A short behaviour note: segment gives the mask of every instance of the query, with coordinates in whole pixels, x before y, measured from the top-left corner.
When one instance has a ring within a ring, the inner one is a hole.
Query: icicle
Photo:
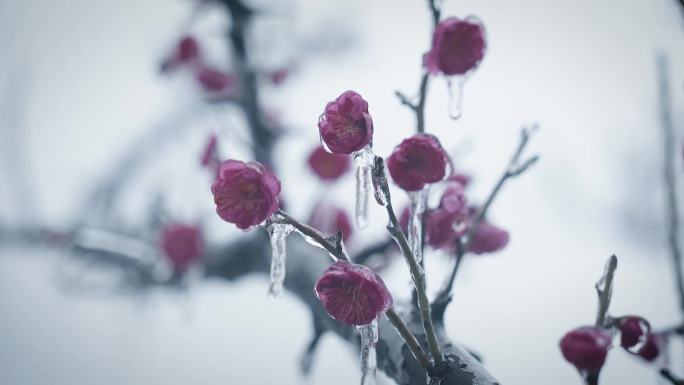
[[[410,192],[409,196],[411,204],[411,214],[409,220],[409,230],[408,239],[411,250],[416,259],[419,264],[422,259],[422,220],[423,214],[426,208],[428,195],[429,187],[425,186],[422,190],[414,192]]]
[[[377,364],[376,349],[376,345],[378,341],[378,320],[374,319],[370,324],[362,326],[357,326],[361,336],[361,370],[362,372],[361,385],[376,385],[376,368]]]
[[[270,242],[273,250],[271,263],[270,278],[269,295],[271,298],[275,298],[279,296],[283,289],[283,283],[285,278],[286,268],[286,238],[289,233],[293,231],[293,227],[291,225],[274,221],[267,226],[267,230],[270,238]]]
[[[451,76],[447,78],[448,96],[448,113],[450,118],[455,120],[461,117],[461,108],[463,92],[463,88],[466,78],[465,74],[460,76]]]
[[[355,222],[358,227],[364,229],[368,224],[368,200],[369,190],[372,183],[371,176],[371,170],[374,158],[370,145],[358,151],[353,154],[353,158],[356,166],[356,195],[355,218]]]

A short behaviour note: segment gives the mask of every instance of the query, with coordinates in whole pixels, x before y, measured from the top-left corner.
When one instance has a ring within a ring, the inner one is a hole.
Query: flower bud
[[[621,346],[626,349],[629,349],[635,346],[644,339],[650,330],[650,326],[646,320],[640,317],[631,316],[621,318],[618,326],[621,336]]]
[[[185,36],[178,43],[173,54],[162,63],[162,72],[168,72],[182,65],[189,64],[197,61],[200,57],[200,49],[199,44],[193,36]]]
[[[347,262],[336,262],[327,269],[315,285],[315,292],[328,314],[333,318],[349,325],[367,325],[392,306],[393,299],[381,278],[368,268],[362,265],[358,265]]]
[[[463,75],[476,68],[484,57],[486,46],[484,28],[477,18],[471,17],[461,20],[454,17],[450,17],[440,22],[437,26],[434,33],[431,50],[425,55],[425,66],[429,72],[434,74],[441,73],[445,75]]]
[[[404,140],[395,149],[388,159],[387,164],[391,177],[398,186],[407,191],[420,191],[426,184],[438,182],[446,176],[448,157],[446,153],[442,148],[437,139],[430,135],[424,134],[418,134]]]
[[[207,92],[217,93],[226,91],[236,85],[237,81],[233,75],[219,71],[213,68],[206,66],[198,66],[195,70],[195,77],[200,86]]]
[[[660,355],[661,350],[663,342],[662,337],[658,335],[654,334],[649,334],[646,341],[644,345],[641,349],[637,354],[640,357],[648,362],[652,362],[656,360]]]
[[[278,195],[281,188],[279,180],[262,165],[256,162],[245,162],[234,160],[226,160],[220,165],[217,176],[211,188],[214,198],[218,215],[224,220],[234,224],[241,229],[247,229],[263,222],[276,212],[279,207]]]
[[[560,349],[565,359],[576,367],[579,372],[597,373],[604,365],[608,351],[611,346],[612,337],[609,331],[596,327],[581,327],[567,333],[560,341]]]
[[[373,123],[368,111],[368,103],[357,93],[353,91],[346,91],[335,100],[330,102],[326,105],[324,113],[320,117],[318,125],[321,138],[328,150],[333,153],[340,154],[350,154],[363,148],[371,142],[373,133]]]
[[[321,179],[325,181],[333,181],[339,178],[350,169],[351,162],[349,157],[345,155],[328,153],[324,148],[319,146],[311,152],[308,158],[308,164],[313,172]]]

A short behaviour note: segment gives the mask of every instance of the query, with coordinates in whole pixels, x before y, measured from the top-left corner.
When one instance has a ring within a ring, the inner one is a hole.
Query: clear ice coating
[[[272,256],[270,274],[269,296],[272,298],[276,298],[282,293],[286,270],[286,238],[293,229],[291,225],[274,221],[267,226],[267,228],[273,253]]]
[[[463,89],[466,79],[466,75],[456,75],[447,77],[448,97],[448,113],[450,118],[455,120],[460,118],[462,113],[461,107],[463,94]]]
[[[371,170],[373,165],[374,157],[370,144],[362,149],[353,153],[353,157],[356,168],[356,195],[355,218],[355,222],[358,227],[364,229],[368,224],[368,200],[369,190],[372,183],[371,176]]]
[[[640,317],[637,317],[638,321],[638,325],[640,329],[641,333],[638,342],[633,346],[625,349],[634,354],[639,354],[644,347],[645,347],[648,340],[648,337],[651,331],[651,327],[649,323],[644,319]]]
[[[420,263],[422,259],[422,253],[423,249],[422,244],[422,219],[426,208],[429,189],[426,185],[423,189],[413,192],[409,192],[409,196],[411,205],[411,214],[409,220],[409,224],[408,239],[411,250],[418,263]]]
[[[378,330],[378,320],[374,319],[370,324],[362,326],[356,326],[361,336],[361,370],[362,374],[361,381],[361,385],[376,385],[376,369],[377,365],[376,346],[379,337]]]

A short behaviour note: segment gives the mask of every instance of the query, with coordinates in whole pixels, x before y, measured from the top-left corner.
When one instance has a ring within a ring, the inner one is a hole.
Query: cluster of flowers
[[[202,50],[199,41],[193,36],[188,35],[181,38],[170,55],[162,61],[161,70],[164,73],[169,73],[182,68],[189,69],[192,73],[198,85],[205,91],[212,94],[229,93],[233,91],[237,85],[238,80],[235,74],[221,70],[207,63],[202,54]],[[279,85],[286,79],[289,74],[288,69],[280,69],[268,74],[267,73],[268,80],[275,85]]]
[[[613,319],[607,328],[592,326],[579,327],[567,333],[560,341],[560,349],[565,359],[576,367],[579,372],[585,374],[596,374],[603,368],[609,349],[611,348],[614,334],[619,333],[620,337],[620,346],[626,351],[648,362],[653,362],[659,357],[666,341],[666,335],[651,332],[650,323],[641,317],[635,316],[626,316]]]
[[[224,220],[234,224],[241,229],[248,229],[262,223],[275,214],[279,207],[278,198],[281,182],[268,170],[258,163],[229,160],[221,164],[212,188],[218,215]],[[324,180],[331,181],[343,175],[349,168],[349,154],[364,148],[372,139],[373,124],[368,109],[368,103],[355,91],[347,91],[328,104],[319,122],[319,131],[324,144],[331,153],[321,148],[315,149],[309,157],[309,163],[314,173]],[[331,316],[352,325],[364,325],[388,308],[392,298],[380,278],[366,267],[339,261],[327,270],[316,286],[316,292]],[[401,142],[387,160],[387,167],[392,178],[397,185],[407,191],[418,191],[429,184],[442,181],[447,177],[449,158],[435,137],[424,134],[418,134]],[[430,211],[427,220],[427,244],[438,249],[453,248],[456,239],[464,235],[470,220],[474,218],[476,210],[467,206],[464,193],[467,178],[457,175],[449,178],[438,207]],[[484,222],[477,227],[469,251],[480,253],[496,251],[505,246],[508,240],[508,233]],[[335,216],[337,230],[351,231],[347,214]],[[329,222],[320,222],[325,231],[331,229]],[[312,222],[316,222],[319,215],[314,214]]]

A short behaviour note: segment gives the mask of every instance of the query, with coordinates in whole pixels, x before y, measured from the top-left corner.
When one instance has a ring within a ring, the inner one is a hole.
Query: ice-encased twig
[[[428,185],[421,190],[409,193],[411,205],[411,209],[409,222],[408,237],[409,244],[417,262],[420,263],[422,259],[423,250],[422,243],[422,221],[424,212],[425,212],[429,190]]]

